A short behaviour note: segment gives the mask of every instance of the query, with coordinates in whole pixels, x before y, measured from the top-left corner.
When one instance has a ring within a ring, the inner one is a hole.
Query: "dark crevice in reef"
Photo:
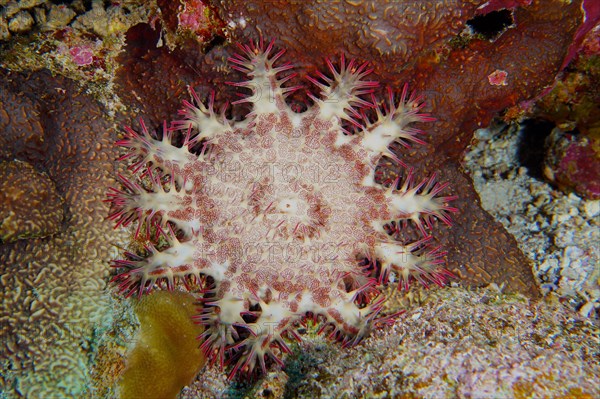
[[[126,35],[126,43],[125,50],[129,59],[134,58],[141,58],[153,49],[156,48],[156,44],[160,38],[160,31],[153,29],[149,24],[141,23],[129,29]]]
[[[474,34],[478,34],[483,36],[489,40],[494,40],[500,36],[504,31],[514,23],[512,12],[509,10],[503,9],[505,10],[493,11],[483,15],[481,15],[467,21],[467,25],[470,26]]]
[[[520,165],[526,167],[530,176],[539,179],[543,179],[543,165],[545,153],[545,141],[555,126],[554,123],[540,119],[527,119],[522,124],[522,129],[520,133],[517,155],[518,160]]]

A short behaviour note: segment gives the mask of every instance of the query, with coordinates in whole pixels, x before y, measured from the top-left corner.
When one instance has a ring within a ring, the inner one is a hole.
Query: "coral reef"
[[[0,211],[0,241],[9,242],[24,238],[43,237],[57,233],[60,229],[64,215],[62,198],[57,193],[53,183],[47,175],[37,172],[29,163],[18,161],[0,161],[0,203],[4,205]]]
[[[236,39],[256,38],[260,32],[276,35],[289,51],[291,57],[303,64],[311,65],[313,59],[321,59],[339,51],[339,43],[344,43],[344,51],[347,56],[373,61],[375,77],[392,85],[413,81],[419,91],[428,94],[440,122],[432,127],[431,146],[436,149],[427,152],[455,153],[464,151],[475,128],[487,125],[495,114],[508,106],[530,98],[552,83],[568,54],[569,47],[583,26],[597,16],[582,14],[582,1],[571,2],[567,7],[562,1],[531,1],[521,7],[514,1],[448,1],[436,3],[413,1],[391,1],[381,4],[371,1],[330,3],[316,0],[288,5],[285,1],[259,2],[229,0],[221,2],[218,12],[223,20],[233,26],[231,34]],[[499,34],[490,41],[473,29],[473,20],[502,8],[508,8],[510,27],[501,29]],[[498,69],[507,74],[506,85],[498,87],[489,83],[488,76]],[[554,29],[560,21],[563,30]],[[479,105],[475,110],[473,104]]]
[[[247,2],[240,0],[225,0],[219,2],[218,12],[231,28],[233,38],[250,37],[261,32],[277,36],[295,59],[301,60],[322,58],[338,50],[337,43],[344,43],[344,50],[348,56],[381,60],[375,67],[376,71],[381,70],[411,69],[413,64],[433,50],[438,50],[446,45],[447,41],[457,35],[465,28],[466,22],[476,14],[477,10],[484,2],[480,0],[434,2],[398,0],[385,1],[335,2],[316,0],[301,2],[272,1],[268,2]],[[397,66],[392,64],[398,60],[406,60],[404,64]]]
[[[161,40],[164,38],[165,44],[171,49],[188,45],[199,45],[203,48],[210,43],[216,35],[223,35],[224,24],[217,16],[213,7],[203,0],[185,0],[178,2],[174,2],[166,0],[158,0],[157,5],[160,11],[160,26],[162,31]]]
[[[282,365],[279,354],[290,351],[284,339],[297,337],[296,328],[308,317],[322,322],[321,331],[349,346],[358,343],[374,325],[389,321],[377,317],[384,299],[377,287],[394,278],[406,291],[411,281],[442,286],[452,274],[442,268],[444,252],[428,243],[437,220],[451,226],[450,215],[458,210],[448,204],[457,197],[448,195],[447,185],[435,181],[435,173],[419,180],[399,149],[425,143],[416,123],[431,122],[434,118],[420,111],[424,105],[420,96],[410,94],[406,85],[396,98],[391,87],[385,100],[377,100],[371,93],[378,83],[368,79],[369,67],[341,58],[336,65],[328,59],[329,71],[308,79],[321,91],[317,96],[307,92],[314,104],[302,112],[294,112],[284,99],[301,87],[284,84],[294,77],[293,64],[279,62],[285,51],[274,51],[273,42],[266,45],[261,41],[239,46],[242,53],[228,59],[232,67],[245,73],[248,79],[231,85],[250,90],[237,103],[251,106],[243,121],[230,120],[214,108],[214,96],[205,106],[192,90],[194,104],[184,101],[183,117],[168,128],[166,122],[160,137],[150,134],[141,120],[141,132],[127,128],[127,136],[117,143],[129,151],[120,159],[129,159],[134,178],[120,176],[124,189],[112,189],[108,194],[116,226],[137,224],[136,235],[143,234],[150,242],[142,253],[126,253],[126,259],[114,262],[120,273],[114,279],[125,294],[143,295],[158,285],[172,289],[177,283],[204,282],[203,311],[196,318],[204,327],[202,348],[210,359],[224,365],[225,356],[235,360],[231,375],[241,371],[251,374],[258,365],[266,373],[265,360],[271,359]],[[404,170],[390,182],[377,169],[384,161]],[[419,238],[410,240],[404,231],[412,229]]]
[[[228,99],[235,99],[234,89],[223,83],[241,78],[237,72],[220,67],[236,50],[227,44],[229,36],[244,41],[258,38],[258,32],[274,35],[289,48],[290,57],[304,67],[290,84],[299,84],[304,74],[313,75],[320,64],[314,61],[340,52],[373,62],[373,78],[397,87],[406,82],[429,99],[427,111],[436,114],[439,121],[428,128],[427,144],[411,149],[411,163],[418,175],[426,175],[428,170],[439,170],[452,187],[461,187],[461,196],[454,205],[464,211],[454,216],[455,229],[437,232],[436,237],[445,248],[451,248],[448,259],[452,272],[458,275],[464,284],[482,286],[494,281],[508,290],[534,296],[539,295],[528,259],[522,254],[513,238],[480,207],[478,196],[460,166],[462,155],[470,141],[473,130],[486,125],[496,113],[507,107],[531,98],[552,83],[564,60],[570,43],[583,24],[581,2],[574,2],[566,7],[562,1],[536,2],[510,10],[511,24],[490,41],[470,32],[467,22],[483,12],[479,7],[483,2],[458,4],[454,2],[446,2],[415,19],[399,18],[392,20],[407,38],[406,52],[381,52],[364,47],[355,49],[352,32],[378,25],[369,22],[370,2],[342,2],[335,5],[336,12],[315,1],[315,8],[323,12],[314,13],[315,29],[303,29],[303,16],[311,12],[305,2],[286,4],[282,2],[214,2],[216,12],[226,25],[223,45],[213,41],[206,54],[199,55],[195,47],[185,46],[172,51],[147,45],[160,40],[160,33],[149,26],[138,26],[128,32],[127,49],[120,60],[122,66],[115,81],[118,96],[137,110],[151,126],[159,126],[163,119],[172,119],[186,85],[194,86],[201,98],[207,98],[212,88],[217,90],[217,109]],[[410,1],[397,1],[372,12],[420,11],[421,3]],[[507,71],[506,85],[496,86],[489,83],[488,76],[496,70]],[[288,101],[303,106],[300,94],[292,93]],[[451,19],[453,23],[428,25],[431,21]],[[420,32],[415,42],[411,41],[415,31]],[[357,23],[338,23],[338,18]],[[554,29],[559,20],[564,29]],[[131,118],[139,117],[137,113],[129,112]],[[453,39],[438,41],[439,36]],[[382,16],[376,23],[386,23]]]
[[[107,2],[100,0],[95,0],[87,2],[78,1],[72,2],[53,2],[46,0],[23,1],[3,0],[0,4],[0,41],[7,41],[26,34],[37,33],[48,33],[52,35],[59,31],[68,30],[72,28],[99,36],[105,37],[131,26],[131,21],[139,17],[140,10],[153,10],[156,6],[151,3],[143,8],[144,2],[133,0],[127,0],[121,3]]]
[[[62,200],[54,204],[50,201],[45,205],[50,207],[59,205],[64,214],[53,228],[59,230],[51,237],[22,239],[0,245],[0,304],[0,334],[2,366],[1,384],[5,395],[31,397],[70,397],[83,395],[89,388],[89,368],[93,358],[90,354],[97,338],[110,325],[109,298],[105,290],[108,277],[108,260],[116,255],[115,244],[125,236],[113,230],[110,222],[106,221],[107,207],[100,201],[108,186],[115,183],[110,174],[117,151],[113,148],[112,125],[106,120],[103,108],[88,96],[77,92],[76,83],[62,77],[53,77],[47,72],[22,74],[0,70],[2,99],[0,116],[2,159],[8,162],[7,156],[16,157],[45,173],[23,173],[21,189],[33,186],[38,190],[46,187],[44,195],[58,195]],[[22,214],[25,226],[38,224],[36,210]],[[32,206],[38,199],[34,191],[22,200]],[[55,217],[53,211],[48,215],[48,221]]]
[[[57,232],[48,237],[23,240],[0,245],[2,321],[2,396],[84,396],[89,386],[89,365],[98,362],[97,352],[112,351],[112,346],[97,348],[115,306],[100,292],[105,289],[106,264],[129,239],[105,222],[106,209],[99,203],[116,170],[112,142],[116,133],[105,120],[115,116],[122,122],[142,115],[152,128],[173,116],[187,84],[195,87],[200,98],[206,98],[212,87],[217,89],[217,110],[238,89],[222,83],[239,79],[239,73],[219,66],[236,50],[230,43],[256,40],[260,33],[277,38],[289,49],[288,55],[302,66],[292,84],[322,68],[322,57],[343,53],[370,62],[375,69],[371,78],[396,87],[405,81],[429,100],[424,112],[434,112],[439,121],[428,126],[427,144],[409,150],[416,175],[423,176],[435,169],[461,195],[452,205],[462,210],[454,216],[454,229],[437,229],[436,238],[448,251],[448,266],[464,285],[481,286],[495,281],[507,291],[537,295],[538,289],[528,264],[511,235],[481,207],[471,180],[461,169],[462,154],[475,128],[486,125],[492,116],[505,107],[519,103],[517,115],[531,103],[522,103],[546,90],[556,76],[579,52],[586,35],[599,22],[598,1],[506,0],[460,2],[399,1],[383,2],[339,2],[328,8],[321,2],[246,1],[120,2],[65,2],[0,0],[0,63],[14,72],[1,71],[0,160],[25,162],[51,181],[63,202],[64,215]],[[585,225],[596,214],[594,203],[556,194],[558,202],[539,205],[529,215],[542,213],[539,228],[556,234],[558,246],[546,263],[533,265],[543,293],[556,289],[549,284],[559,278],[559,295],[574,291],[576,305],[582,314],[594,307],[597,292],[577,267],[590,256],[581,244],[589,230]],[[488,36],[480,33],[474,19],[487,16],[498,9],[506,19],[499,30]],[[541,254],[528,246],[540,237],[523,235],[512,227],[510,232],[526,242],[524,252]],[[495,71],[505,71],[504,85],[492,85],[487,77]],[[297,91],[287,98],[293,107],[304,106]],[[228,117],[240,118],[248,111],[239,106]],[[190,4],[206,5],[203,15],[191,11]],[[81,91],[90,93],[107,107],[102,108]],[[384,39],[389,31],[399,38],[390,44]],[[276,373],[274,382],[288,380],[284,373]],[[51,72],[31,73],[45,67]],[[304,29],[309,16],[312,29]],[[109,354],[101,357],[107,361],[115,358]],[[104,375],[114,371],[108,364]],[[97,384],[111,384],[109,378]],[[71,77],[75,83],[56,75]]]
[[[600,200],[600,131],[593,135],[580,134],[576,135],[563,132],[560,128],[555,128],[547,138],[545,143],[546,151],[544,161],[544,176],[551,182],[566,191],[572,191],[585,198]]]
[[[516,237],[524,253],[534,262],[534,273],[543,294],[555,293],[565,302],[583,315],[594,317],[600,306],[600,254],[597,244],[600,240],[600,201],[581,198],[573,193],[568,194],[555,189],[535,175],[541,176],[541,155],[536,163],[523,161],[521,152],[532,153],[530,137],[533,129],[526,124],[511,126],[500,124],[488,129],[482,129],[476,132],[471,151],[465,157],[465,166],[472,175],[475,186],[482,199],[482,205]]]
[[[492,288],[472,290],[449,288],[441,290],[428,290],[425,297],[413,304],[391,328],[377,330],[359,346],[344,350],[327,342],[307,329],[300,345],[292,347],[295,357],[286,364],[287,375],[281,372],[268,374],[260,385],[230,387],[217,370],[206,370],[200,379],[182,392],[182,399],[223,397],[232,398],[315,398],[348,397],[381,398],[449,398],[460,397],[483,398],[521,398],[534,397],[591,399],[600,396],[597,380],[600,374],[598,342],[600,338],[597,321],[578,316],[553,300],[531,301],[519,295],[505,295]]]
[[[123,106],[112,90],[115,70],[118,66],[114,60],[121,49],[124,33],[133,26],[139,23],[148,21],[156,12],[156,4],[152,2],[126,1],[118,3],[96,0],[89,2],[72,2],[68,4],[53,4],[49,1],[23,2],[9,1],[0,11],[0,47],[3,51],[1,61],[4,68],[15,70],[36,70],[44,68],[77,81],[105,105],[109,111],[114,112]],[[27,31],[15,32],[2,39],[2,20],[6,18],[10,19],[14,13],[31,16],[35,22]]]
[[[548,180],[564,190],[570,190],[585,198],[600,199],[600,95],[598,88],[600,84],[600,24],[586,35],[580,52],[556,83],[551,91],[536,102],[531,113],[533,117],[554,123],[557,127],[545,141],[545,150],[544,175]]]

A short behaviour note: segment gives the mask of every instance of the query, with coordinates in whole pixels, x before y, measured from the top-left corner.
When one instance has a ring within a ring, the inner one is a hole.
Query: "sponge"
[[[142,298],[136,305],[135,310],[141,325],[138,340],[128,357],[127,366],[119,383],[121,399],[136,399],[140,398],[155,399],[175,398],[182,388],[190,383],[206,361],[195,338],[202,333],[203,327],[195,324],[192,320],[192,316],[197,313],[194,296],[188,293],[177,291],[158,291]]]

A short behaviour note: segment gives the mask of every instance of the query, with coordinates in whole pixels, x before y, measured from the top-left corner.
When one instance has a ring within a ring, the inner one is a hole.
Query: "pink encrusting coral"
[[[126,253],[125,259],[114,262],[120,273],[113,279],[126,295],[141,295],[156,287],[197,282],[203,284],[202,309],[196,320],[206,327],[200,339],[203,350],[213,362],[232,364],[231,375],[266,368],[266,361],[282,364],[281,353],[290,351],[285,340],[299,337],[295,330],[306,317],[322,322],[321,331],[349,346],[358,343],[373,325],[389,322],[391,318],[379,316],[384,298],[378,287],[394,280],[404,289],[412,281],[443,286],[451,274],[442,267],[444,252],[429,245],[436,219],[450,226],[452,196],[441,195],[447,185],[435,182],[434,175],[419,181],[396,150],[423,142],[423,132],[410,125],[434,120],[422,111],[423,101],[404,87],[397,97],[390,88],[386,99],[380,102],[373,94],[379,83],[366,79],[371,71],[366,65],[342,59],[337,63],[327,60],[329,71],[308,79],[319,89],[307,111],[295,112],[286,102],[286,97],[301,86],[290,86],[292,64],[278,62],[284,53],[262,42],[239,46],[242,53],[229,59],[231,67],[247,75],[248,80],[234,84],[250,94],[235,102],[251,106],[251,110],[241,122],[226,118],[225,110],[215,111],[214,94],[206,106],[191,89],[194,103],[185,102],[181,120],[164,126],[162,134],[151,134],[141,121],[141,132],[126,128],[126,137],[117,143],[128,150],[122,159],[130,159],[131,178],[121,176],[123,188],[110,190],[111,216],[119,226],[137,222],[137,234],[145,234],[151,243],[142,254]],[[404,168],[404,175],[384,186],[375,171],[383,159]],[[421,237],[411,242],[398,241],[397,230],[412,227]]]

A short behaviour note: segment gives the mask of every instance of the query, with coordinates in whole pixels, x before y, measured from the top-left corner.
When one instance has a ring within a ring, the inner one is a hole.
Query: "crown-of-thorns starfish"
[[[145,234],[149,243],[142,253],[126,253],[124,259],[113,262],[119,273],[114,279],[122,293],[141,295],[160,285],[172,290],[179,283],[187,286],[192,282],[204,285],[200,299],[203,305],[196,320],[206,327],[200,338],[202,348],[212,362],[232,364],[230,376],[267,368],[266,361],[282,364],[281,353],[290,351],[285,341],[290,338],[300,339],[296,329],[307,317],[322,323],[320,331],[348,346],[360,342],[372,325],[389,322],[391,318],[378,316],[384,299],[378,288],[394,277],[405,290],[411,280],[443,286],[451,274],[442,267],[444,252],[428,246],[436,219],[450,226],[450,214],[457,210],[448,204],[455,196],[440,196],[446,185],[435,182],[434,175],[419,182],[396,149],[423,143],[423,132],[411,125],[435,120],[422,111],[423,101],[405,86],[397,97],[391,88],[382,102],[374,94],[378,83],[367,78],[371,71],[368,66],[340,58],[339,64],[327,59],[328,72],[307,79],[318,88],[318,94],[308,93],[312,104],[304,112],[295,112],[286,102],[286,97],[302,87],[288,84],[295,76],[292,63],[280,63],[284,50],[275,52],[273,42],[266,45],[262,41],[239,46],[241,53],[228,59],[231,67],[246,74],[247,80],[233,84],[247,94],[235,103],[252,108],[242,121],[228,120],[225,110],[216,111],[213,92],[206,106],[191,89],[192,102],[185,101],[181,119],[163,127],[162,133],[151,134],[141,120],[139,132],[126,127],[125,138],[116,143],[128,150],[121,160],[129,160],[130,177],[120,176],[122,189],[111,188],[108,197],[117,226],[137,225],[136,234]],[[405,174],[386,187],[377,183],[375,169],[382,159],[404,166]],[[390,223],[398,228],[414,226],[422,237],[415,242],[399,242],[388,233]]]

